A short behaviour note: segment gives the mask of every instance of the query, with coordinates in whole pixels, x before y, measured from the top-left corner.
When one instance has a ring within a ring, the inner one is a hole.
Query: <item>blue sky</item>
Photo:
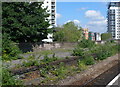
[[[107,24],[106,18],[107,16],[107,3],[103,2],[57,2],[57,23],[58,25],[62,25],[67,22],[69,21],[73,21],[78,25],[83,27],[84,28],[89,28],[89,30],[94,32],[98,32],[102,33],[107,31],[107,26],[106,28]]]

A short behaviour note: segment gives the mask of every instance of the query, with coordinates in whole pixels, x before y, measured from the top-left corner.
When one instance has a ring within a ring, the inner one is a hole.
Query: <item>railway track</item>
[[[14,75],[19,75],[33,71],[40,70],[38,69],[43,68],[49,65],[53,65],[57,66],[62,62],[66,65],[74,65],[78,63],[76,62],[80,59],[82,59],[82,57],[80,56],[72,56],[67,59],[59,60],[55,61],[45,64],[44,64],[37,66],[24,67],[16,69],[13,69],[9,71]],[[93,54],[89,54],[92,55],[95,59],[97,55]],[[88,54],[88,56],[89,56],[89,55]]]
[[[119,63],[115,65],[103,73],[98,76],[98,77],[91,79],[87,81],[82,84],[81,83],[81,81],[74,82],[74,85],[80,85],[83,87],[97,87],[102,86],[103,87],[107,86],[108,83],[113,79],[114,79],[114,77],[118,75],[120,72],[120,61]]]
[[[81,84],[80,85],[78,80],[76,84],[75,80],[73,83],[75,83],[73,85],[80,87],[81,86],[85,87],[89,86],[90,87],[94,86],[95,87],[99,85],[105,86],[106,85],[114,78],[114,76],[120,72],[118,72],[120,69],[120,67],[117,66],[120,66],[120,64],[117,64],[117,60],[116,60],[106,63],[110,65],[110,67],[103,71],[105,71],[105,72],[101,74],[97,74],[99,75],[96,79],[94,76],[94,79],[90,78],[85,81],[84,79],[84,82]],[[10,71],[15,75],[19,75],[24,74],[28,72],[35,71],[39,69],[48,65],[59,65],[61,61],[62,62],[63,62],[68,65],[71,64],[69,65],[74,64],[74,66],[79,58],[80,60],[80,57],[70,57],[72,58],[62,60],[58,60],[53,62],[50,62],[50,63],[46,65],[45,63],[45,65],[37,66],[33,66],[28,68],[27,66],[27,68],[25,67],[23,71],[23,68],[16,70]],[[106,83],[102,83],[102,81],[100,84],[100,79],[97,79],[99,78],[103,78],[101,77],[106,78],[103,76],[107,76],[107,74],[104,73],[107,73],[111,76],[112,75],[112,77],[110,77],[108,76],[107,79],[109,77],[109,80],[106,79],[107,81],[101,79],[103,82],[107,82]],[[110,71],[113,71],[113,73],[111,74],[110,75]],[[93,55],[94,59],[96,56],[97,55]],[[100,67],[97,69],[100,70]],[[114,62],[114,64],[111,63]],[[116,74],[114,73],[115,71],[116,73]],[[69,86],[72,87],[74,86]],[[85,76],[84,78],[86,78]],[[113,68],[110,68],[111,67]],[[107,70],[108,69],[110,70]]]
[[[75,56],[77,57],[71,57],[68,59],[59,60],[51,62],[46,64],[42,64],[38,66],[22,67],[23,68],[13,69],[9,71],[14,75],[20,75],[28,72],[35,71],[41,68],[43,68],[49,65],[56,65],[57,66],[62,62],[65,64],[69,65],[74,64],[76,64],[77,60],[81,58],[79,57]]]

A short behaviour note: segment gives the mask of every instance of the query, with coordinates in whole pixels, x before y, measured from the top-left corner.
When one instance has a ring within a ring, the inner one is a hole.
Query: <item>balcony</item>
[[[116,14],[114,13],[116,12],[112,13],[114,12],[108,14],[112,15]]]
[[[50,17],[53,19],[55,19],[55,16]]]
[[[55,13],[55,10],[52,10],[52,13]]]
[[[55,6],[55,2],[51,2],[51,6]]]
[[[51,16],[55,16],[55,12],[51,13],[53,15]]]
[[[55,10],[55,6],[51,6],[51,9],[54,10]]]

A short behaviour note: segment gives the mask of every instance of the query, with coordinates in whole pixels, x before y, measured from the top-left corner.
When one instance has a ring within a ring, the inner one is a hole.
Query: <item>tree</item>
[[[56,29],[56,31],[54,35],[55,40],[62,42],[76,42],[81,39],[81,33],[82,35],[81,30],[79,30],[78,26],[73,23],[74,22],[70,22],[65,24],[60,28],[60,27]]]
[[[42,4],[42,2],[30,2],[32,3],[26,2],[3,2],[2,5],[2,11],[3,9],[2,18],[2,33],[7,33],[9,37],[12,41],[19,42],[35,42],[40,41],[45,38],[47,37],[47,31],[48,33],[47,29],[49,26],[49,21],[45,21],[46,18],[49,17],[49,13],[48,15],[45,8],[44,10],[41,6]]]
[[[112,37],[111,33],[102,33],[101,36],[102,41],[103,40],[107,40],[112,38]]]

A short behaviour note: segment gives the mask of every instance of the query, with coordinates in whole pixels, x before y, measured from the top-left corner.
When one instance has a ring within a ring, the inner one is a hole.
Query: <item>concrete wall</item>
[[[76,45],[78,43],[19,43],[18,45],[21,50],[25,53],[26,52],[30,52],[34,51],[35,52],[39,50],[49,50],[57,48],[70,48]]]

